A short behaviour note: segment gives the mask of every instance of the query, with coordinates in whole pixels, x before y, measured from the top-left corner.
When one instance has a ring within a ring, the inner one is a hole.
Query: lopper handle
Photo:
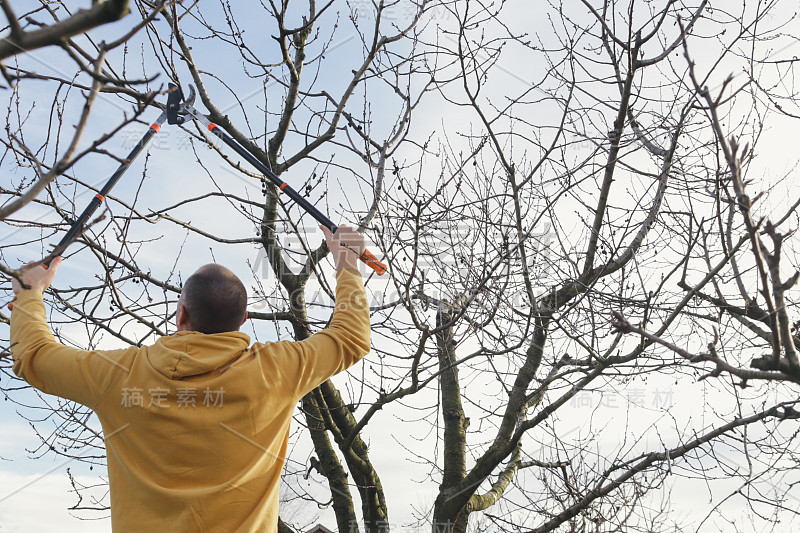
[[[385,264],[381,263],[370,251],[365,249],[359,257],[360,260],[375,271],[379,276],[387,272],[387,268]]]
[[[328,228],[331,232],[335,233],[337,226],[324,214],[320,211],[303,196],[282,180],[252,154],[226,133],[217,125],[198,113],[193,112],[191,116],[203,124],[210,131],[220,138],[226,144],[249,162],[283,192],[287,195],[317,221]],[[379,261],[371,252],[365,250],[358,258],[376,272],[379,276],[387,273],[387,266]]]

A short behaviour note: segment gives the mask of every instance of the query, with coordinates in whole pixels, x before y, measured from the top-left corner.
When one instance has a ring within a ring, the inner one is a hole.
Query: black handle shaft
[[[226,133],[223,129],[214,123],[210,123],[208,129],[268,178],[276,186],[307,212],[316,220],[332,232],[336,231],[337,227],[327,216],[320,211],[304,197],[283,181],[258,159]]]
[[[217,125],[208,121],[197,114],[192,115],[205,124],[208,129],[257,169],[275,185],[321,224],[326,227],[334,234],[338,227],[324,214],[299,193],[292,188],[252,154],[232,138]],[[359,257],[362,262],[371,268],[379,275],[383,275],[387,270],[386,265],[382,263],[368,250],[364,250]]]
[[[155,134],[159,131],[167,117],[167,113],[163,112],[134,147],[98,193],[73,223],[67,232],[53,250],[43,262],[44,267],[48,268],[55,257],[60,256],[73,241],[77,239],[91,216],[104,201],[108,194]]]

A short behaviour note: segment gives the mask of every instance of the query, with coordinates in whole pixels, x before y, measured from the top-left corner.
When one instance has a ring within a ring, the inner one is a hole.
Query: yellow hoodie
[[[301,342],[286,341],[249,346],[250,338],[241,332],[210,334],[183,332],[160,338],[154,345],[107,351],[86,351],[57,344],[46,323],[41,292],[31,290],[18,293],[11,318],[11,338],[14,372],[40,391],[76,401],[94,410],[102,424],[107,452],[113,530],[120,532],[277,532],[280,475],[284,463],[292,411],[300,398],[330,377],[358,362],[369,350],[369,311],[359,271],[345,268],[337,273],[336,305],[330,327]]]

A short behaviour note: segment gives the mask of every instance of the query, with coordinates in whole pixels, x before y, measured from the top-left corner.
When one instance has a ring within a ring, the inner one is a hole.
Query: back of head
[[[235,274],[223,266],[216,264],[209,264],[202,267],[188,278],[184,284],[181,295],[182,302],[189,314],[192,330],[207,334],[234,331],[238,331],[246,316],[247,294],[243,284]]]

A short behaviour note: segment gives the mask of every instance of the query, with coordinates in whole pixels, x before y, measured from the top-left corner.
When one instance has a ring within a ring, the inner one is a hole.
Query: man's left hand
[[[14,294],[27,290],[36,290],[43,293],[51,284],[56,274],[57,269],[62,261],[62,257],[55,257],[52,261],[48,269],[41,265],[31,266],[25,265],[21,270],[22,274],[21,281],[30,288],[29,289],[24,287],[17,279],[12,277],[12,287]]]

